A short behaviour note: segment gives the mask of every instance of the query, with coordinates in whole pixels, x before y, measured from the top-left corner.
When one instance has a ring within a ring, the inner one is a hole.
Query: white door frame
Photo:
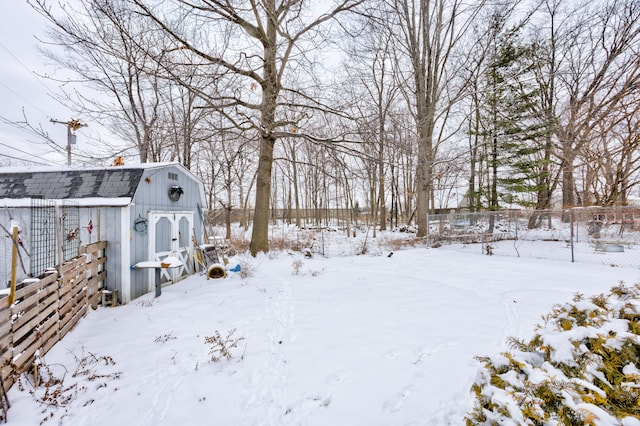
[[[189,255],[193,247],[194,211],[148,211],[148,217],[149,223],[148,258],[153,261],[160,261],[169,256],[174,256],[183,262],[183,266],[177,268],[165,269],[161,269],[161,279],[164,278],[168,281],[174,282],[181,277],[192,273],[190,265]],[[156,225],[163,218],[168,219],[171,226],[171,243],[169,251],[156,252]],[[180,220],[186,218],[188,225],[188,234],[185,241],[183,237],[184,248],[180,248]],[[155,275],[154,270],[150,268],[148,272],[148,291],[154,291],[155,287]]]

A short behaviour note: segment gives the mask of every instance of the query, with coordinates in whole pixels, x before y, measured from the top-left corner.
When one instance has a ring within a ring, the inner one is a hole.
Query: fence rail
[[[70,331],[87,312],[89,307],[97,308],[100,296],[100,290],[106,281],[106,242],[98,242],[80,248],[80,255],[63,264],[60,268],[50,270],[37,279],[28,279],[17,285],[15,303],[10,306],[6,296],[0,296],[0,370],[6,390],[10,388],[20,373],[31,368],[38,350],[42,356],[47,352]]]
[[[431,247],[442,247],[459,250],[477,250],[485,254],[560,260],[587,263],[599,263],[615,266],[640,267],[640,208],[576,208],[562,211],[506,211],[428,215],[427,245]]]

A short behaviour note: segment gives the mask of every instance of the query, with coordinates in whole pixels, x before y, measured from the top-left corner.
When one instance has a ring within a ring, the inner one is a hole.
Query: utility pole
[[[88,125],[81,123],[79,119],[72,119],[67,122],[62,122],[54,119],[50,119],[51,123],[63,124],[67,126],[67,165],[71,167],[71,146],[73,142],[73,137],[76,135],[71,133],[74,132],[81,128]]]

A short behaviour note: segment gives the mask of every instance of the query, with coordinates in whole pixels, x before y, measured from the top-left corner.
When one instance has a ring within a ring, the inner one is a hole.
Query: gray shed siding
[[[120,299],[125,303],[150,291],[154,287],[152,271],[131,269],[136,263],[149,260],[153,253],[149,253],[149,230],[141,232],[133,227],[137,218],[149,218],[150,212],[193,212],[193,229],[188,229],[185,219],[180,222],[180,246],[191,246],[191,231],[198,242],[202,243],[203,225],[201,212],[205,201],[203,187],[197,178],[181,166],[174,164],[148,164],[138,168],[124,168],[115,172],[111,169],[81,170],[50,172],[5,173],[5,181],[0,172],[0,195],[7,198],[28,198],[30,192],[41,191],[33,196],[47,198],[59,180],[66,189],[67,196],[79,196],[68,202],[65,198],[62,203],[79,206],[79,237],[81,245],[101,240],[107,240],[107,288],[119,290]],[[168,251],[171,246],[170,228],[161,223],[157,228],[156,243],[157,250]],[[30,208],[10,208],[15,218],[19,220],[24,232],[29,232]],[[184,189],[179,200],[173,201],[167,196],[172,185],[178,185]],[[130,205],[114,206],[114,198],[133,195]],[[10,257],[11,244],[0,245],[0,257]],[[83,205],[82,197],[94,197],[90,205]],[[96,203],[95,198],[104,194],[105,204]],[[8,217],[0,218],[4,226],[9,227]],[[0,271],[0,279],[5,280],[8,271]],[[24,235],[25,242],[29,241],[28,235]],[[93,228],[89,233],[89,222]],[[138,186],[132,186],[135,181]]]
[[[82,246],[97,241],[108,241],[106,252],[107,258],[106,271],[107,269],[107,288],[112,289],[117,289],[121,294],[123,290],[120,271],[122,270],[123,266],[121,255],[123,249],[121,241],[122,229],[122,216],[129,208],[128,206],[118,207],[108,207],[80,207],[79,211],[80,233],[80,242]],[[93,228],[89,234],[88,225],[91,220]]]
[[[123,242],[119,241],[122,233],[122,215],[128,207],[106,207],[99,209],[99,228],[96,237],[107,241],[107,247],[106,251],[107,259],[107,288],[112,289],[117,289],[121,295],[123,290],[120,272],[123,268],[121,255]]]
[[[78,206],[79,245],[86,245],[96,241],[105,240],[109,242],[107,246],[107,284],[108,288],[121,290],[121,281],[117,279],[119,275],[117,272],[120,268],[122,263],[120,259],[121,246],[119,239],[121,211],[129,207],[86,207]],[[13,207],[0,210],[0,222],[8,229],[10,225],[9,214],[18,222],[21,228],[21,235],[25,249],[31,253],[32,234],[30,235],[31,207]],[[2,267],[0,274],[3,283],[8,283],[10,275],[11,243],[10,238],[2,238],[0,248],[0,263]],[[19,265],[17,276],[18,281],[28,277],[30,269],[30,257],[22,253],[22,258],[26,271],[26,275],[22,270]],[[94,229],[89,232],[89,221]],[[67,205],[74,205],[78,203],[70,203]],[[53,262],[49,267],[55,266]],[[54,252],[53,258],[57,257]]]
[[[139,262],[150,260],[149,245],[149,235],[151,223],[147,222],[146,232],[135,231],[135,221],[140,218],[148,221],[151,212],[181,212],[192,211],[194,219],[193,226],[194,230],[189,230],[183,225],[180,233],[181,237],[177,244],[181,247],[192,245],[189,235],[193,231],[198,243],[202,245],[203,226],[202,217],[198,210],[198,206],[202,210],[203,194],[201,183],[195,179],[191,174],[185,173],[183,168],[175,166],[166,166],[162,168],[154,168],[146,169],[134,196],[130,216],[131,238],[130,244],[131,252],[130,264],[134,265]],[[146,293],[155,285],[152,272],[147,270],[131,270],[131,295],[132,299]],[[161,221],[157,228],[155,251],[168,251],[171,247],[171,239],[170,228],[165,222]],[[168,195],[171,187],[176,185],[183,188],[183,193],[178,201],[172,201]]]

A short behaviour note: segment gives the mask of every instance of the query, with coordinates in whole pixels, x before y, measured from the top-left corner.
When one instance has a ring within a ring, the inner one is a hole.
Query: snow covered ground
[[[462,425],[473,400],[469,390],[480,364],[473,357],[495,354],[505,350],[507,336],[531,337],[535,325],[553,304],[568,301],[577,291],[588,295],[606,292],[621,281],[631,285],[640,281],[640,269],[480,255],[480,248],[472,253],[438,249],[415,248],[396,251],[390,258],[384,249],[372,255],[305,258],[298,253],[273,253],[255,258],[231,259],[231,264],[241,260],[249,277],[232,274],[225,280],[210,280],[196,275],[165,289],[158,299],[149,294],[125,306],[94,310],[43,358],[43,370],[64,382],[38,388],[33,396],[31,378],[10,389],[9,425],[36,425],[46,419],[46,424],[87,425]],[[238,345],[231,349],[232,358],[211,362],[213,345],[205,341],[217,333]]]

